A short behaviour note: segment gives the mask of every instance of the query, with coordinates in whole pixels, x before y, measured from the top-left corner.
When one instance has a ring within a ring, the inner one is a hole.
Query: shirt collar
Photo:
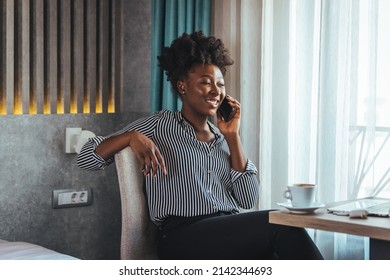
[[[220,131],[212,122],[208,121],[209,127],[216,137],[215,141],[218,142],[222,141],[224,138]],[[175,113],[175,117],[178,122],[183,128],[187,127],[192,127],[186,120],[183,116],[180,110]]]

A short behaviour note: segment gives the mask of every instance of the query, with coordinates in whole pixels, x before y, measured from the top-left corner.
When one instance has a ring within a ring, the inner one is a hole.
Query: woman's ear
[[[179,93],[184,95],[186,92],[186,84],[182,81],[178,81],[177,84],[177,88]]]

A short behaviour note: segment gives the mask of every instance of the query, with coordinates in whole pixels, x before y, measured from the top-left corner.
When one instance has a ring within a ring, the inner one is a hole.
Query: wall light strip
[[[118,18],[122,18],[121,0],[74,1],[64,0],[51,1],[41,0],[28,1],[6,0],[0,8],[0,30],[1,34],[0,49],[2,54],[0,58],[0,114],[38,114],[115,113],[120,99],[117,95],[118,91],[118,77],[121,77],[119,65],[122,58],[122,50],[120,46],[122,39],[121,27]]]

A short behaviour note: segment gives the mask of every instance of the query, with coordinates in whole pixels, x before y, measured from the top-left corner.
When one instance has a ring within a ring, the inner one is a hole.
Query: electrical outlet
[[[57,190],[53,190],[52,197],[52,207],[55,209],[59,208],[74,207],[84,206],[91,205],[92,203],[92,189],[90,188],[88,189],[69,189]]]

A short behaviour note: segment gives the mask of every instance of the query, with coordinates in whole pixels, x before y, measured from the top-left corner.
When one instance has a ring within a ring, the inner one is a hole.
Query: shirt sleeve
[[[139,119],[126,126],[126,127],[117,132],[114,133],[107,136],[97,136],[89,139],[87,143],[83,147],[80,152],[77,158],[77,165],[81,168],[85,170],[92,171],[96,171],[101,170],[105,168],[114,162],[114,156],[108,159],[104,159],[96,153],[96,149],[105,139],[131,131],[137,131],[152,139],[153,139],[153,134],[157,123],[163,113],[164,112],[158,112],[151,116]]]
[[[258,201],[259,197],[259,190],[260,186],[259,182],[257,178],[257,170],[255,166],[252,161],[248,160],[244,172],[239,172],[231,168],[231,173],[232,187],[231,191],[237,202],[240,208],[249,209],[255,206]]]
[[[113,157],[112,157],[107,160],[103,159],[100,155],[98,155],[95,151],[98,145],[106,139],[108,137],[99,136],[95,136],[97,137],[90,138],[81,150],[77,158],[77,165],[81,168],[85,170],[92,171],[102,170],[113,162]]]

